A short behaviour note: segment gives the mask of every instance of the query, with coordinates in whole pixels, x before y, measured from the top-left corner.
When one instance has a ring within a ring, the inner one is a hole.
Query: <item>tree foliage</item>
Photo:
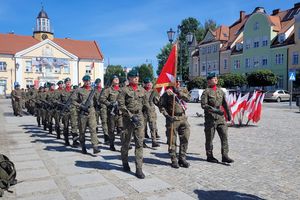
[[[104,81],[105,85],[109,85],[110,84],[112,75],[117,75],[119,77],[120,81],[124,80],[126,77],[126,75],[122,66],[120,65],[110,65],[108,66],[107,67],[106,72],[104,76]]]
[[[201,77],[197,77],[193,79],[187,83],[187,86],[188,90],[191,90],[195,88],[202,89],[206,88],[207,86],[207,80],[205,78]]]
[[[247,84],[247,81],[246,76],[239,74],[232,73],[228,74],[225,74],[221,76],[220,75],[220,80],[221,78],[224,82],[224,85],[223,86],[227,88],[232,88],[237,86],[242,87],[242,86]]]
[[[139,75],[139,81],[141,82],[147,77],[149,77],[152,81],[154,77],[153,66],[150,64],[142,64],[142,65],[134,67],[137,71],[138,69]]]
[[[247,76],[248,85],[251,86],[263,86],[261,87],[268,86],[276,85],[278,80],[276,75],[270,70],[258,70],[251,73]]]

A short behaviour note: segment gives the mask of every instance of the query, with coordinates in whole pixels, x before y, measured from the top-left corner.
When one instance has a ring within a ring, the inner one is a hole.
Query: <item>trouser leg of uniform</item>
[[[100,115],[102,128],[104,136],[106,136],[104,135],[108,136],[108,130],[107,117],[108,119],[107,113],[107,109],[108,108],[104,107],[99,111],[101,111]]]
[[[123,165],[128,163],[128,153],[131,140],[133,131],[133,126],[128,118],[123,118],[124,124],[124,131],[122,135],[121,136],[121,145],[122,143],[121,152],[121,157]]]
[[[96,123],[95,115],[92,113],[90,113],[88,117],[88,124],[87,122],[91,136],[91,142],[93,147],[97,147],[98,145],[98,139],[96,131],[97,121]]]
[[[171,124],[170,122],[166,122],[168,123],[167,126],[167,136],[168,140],[169,154],[171,158],[171,160],[177,159],[176,150],[177,133],[177,128],[179,124],[179,122],[178,121],[174,121],[173,124],[173,131],[172,140],[170,143],[171,137],[170,139],[171,135]]]
[[[213,155],[213,141],[215,133],[215,128],[214,124],[211,124],[205,123],[205,129],[204,127],[205,134],[205,138],[206,142],[205,143],[206,153],[207,157],[212,157]]]
[[[82,116],[78,119],[80,120],[79,123],[80,123],[79,128],[79,140],[82,148],[82,152],[85,153],[86,153],[85,137],[85,134],[88,120],[86,116]]]
[[[36,117],[38,125],[39,128],[41,124],[41,110],[42,109],[38,108],[36,110]]]
[[[138,169],[142,169],[143,161],[143,150],[144,132],[144,125],[142,119],[143,121],[143,117],[144,116],[140,115],[139,116],[141,122],[141,126],[139,126],[133,130],[133,135],[135,143],[135,150],[136,168]]]
[[[228,137],[227,133],[228,127],[224,124],[218,124],[216,128],[221,141],[221,154],[224,156],[228,156],[229,149],[228,144]]]
[[[157,127],[156,123],[156,119],[154,117],[150,117],[149,123],[149,127],[151,134],[152,142],[156,142]]]
[[[181,124],[179,128],[178,129],[178,133],[180,142],[179,153],[179,160],[186,160],[186,155],[188,147],[188,143],[190,135],[190,126],[186,119],[184,119]]]
[[[78,114],[76,109],[72,109],[70,113],[71,128],[72,138],[73,136],[73,141],[77,141],[78,137]]]
[[[112,146],[114,145],[115,137],[114,130],[115,132],[116,124],[116,117],[111,115],[109,115],[108,120],[108,130],[110,145]]]
[[[49,134],[52,134],[53,122],[53,110],[50,110],[48,113],[48,120]]]
[[[62,120],[63,122],[63,133],[66,146],[67,145],[69,145],[69,133],[68,129],[70,120],[70,116],[69,113],[64,115]]]

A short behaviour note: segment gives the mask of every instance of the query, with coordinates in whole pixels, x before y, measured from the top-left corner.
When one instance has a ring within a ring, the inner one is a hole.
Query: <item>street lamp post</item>
[[[180,76],[183,81],[183,64],[182,60],[183,56],[183,51],[186,46],[186,43],[179,40],[179,35],[181,26],[179,24],[177,27],[177,37],[179,50],[179,65],[181,70],[180,71],[179,78]],[[168,39],[170,43],[171,45],[174,40],[175,30],[174,32],[172,28],[170,28],[167,32]],[[193,33],[189,32],[186,36],[185,41],[186,39],[187,43],[188,46],[192,44],[194,37]],[[189,53],[189,48],[188,51]]]

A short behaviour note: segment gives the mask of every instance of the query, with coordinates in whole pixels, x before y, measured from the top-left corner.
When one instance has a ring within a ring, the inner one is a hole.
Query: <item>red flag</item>
[[[264,99],[265,94],[264,92],[261,96],[259,101],[258,102],[257,108],[254,114],[253,118],[253,122],[257,123],[260,119],[261,115],[263,101]]]
[[[231,107],[231,110],[233,118],[235,117],[235,116],[240,110],[245,108],[247,101],[248,101],[249,93],[245,94],[247,95],[241,96],[241,93],[238,98],[238,99],[235,104]]]
[[[256,96],[255,100],[254,100],[252,105],[249,108],[251,111],[248,116],[248,121],[253,120],[253,118],[256,112],[258,105],[259,100],[261,95],[262,94],[258,92],[257,91]]]
[[[168,58],[167,61],[163,67],[161,72],[157,80],[155,87],[154,86],[159,94],[162,89],[164,90],[165,87],[171,86],[175,86],[176,80],[177,62],[177,43],[173,45],[172,49]]]

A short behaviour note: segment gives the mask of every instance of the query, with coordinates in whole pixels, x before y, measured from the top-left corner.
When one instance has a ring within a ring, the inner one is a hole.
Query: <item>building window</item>
[[[256,22],[255,21],[253,29],[255,30],[255,31],[259,29],[259,24],[260,23]]]
[[[227,66],[228,62],[227,64],[227,59],[224,59],[224,69],[227,69]]]
[[[267,66],[268,64],[268,59],[267,58],[263,58],[262,61],[262,66]]]
[[[283,54],[276,54],[276,55],[275,63],[278,64],[283,64],[284,59],[283,55],[284,56]]]
[[[71,66],[68,65],[64,66],[64,73],[70,74],[70,67]]]
[[[92,66],[88,65],[86,67],[86,74],[91,74],[91,67]]]
[[[262,46],[267,46],[268,44],[268,38],[267,37],[263,37],[262,42]]]
[[[26,66],[25,71],[28,72],[32,72],[32,65],[31,61],[26,61]]]
[[[6,62],[0,62],[0,71],[6,71],[7,70],[7,66]]]
[[[208,46],[208,48],[207,53],[210,54],[211,52],[211,46]]]
[[[208,62],[208,70],[212,69],[211,68],[211,64],[212,63]]]
[[[202,64],[202,71],[206,71],[206,63],[204,61]]]
[[[292,64],[294,65],[298,65],[299,63],[299,56],[298,52],[293,52],[293,57],[292,61],[293,59]]]
[[[61,73],[61,66],[56,65],[54,68],[54,72],[57,73]]]
[[[247,58],[245,60],[245,66],[246,68],[250,68],[250,60],[251,59]]]
[[[214,61],[213,64],[213,69],[216,69],[216,61]]]
[[[41,73],[42,71],[42,66],[40,65],[36,65],[35,68],[35,72],[37,73]]]
[[[30,88],[28,87],[33,86],[33,80],[26,80],[26,88]]]
[[[213,52],[217,52],[217,45],[214,45],[213,48]]]
[[[240,60],[235,60],[234,63],[234,67],[235,69],[239,69],[240,67]]]
[[[246,42],[245,49],[250,49],[251,43],[248,39]]]
[[[259,60],[257,58],[253,58],[253,67],[258,67],[259,65]]]
[[[255,41],[253,46],[255,47],[253,48],[258,48],[259,46],[259,41]]]

